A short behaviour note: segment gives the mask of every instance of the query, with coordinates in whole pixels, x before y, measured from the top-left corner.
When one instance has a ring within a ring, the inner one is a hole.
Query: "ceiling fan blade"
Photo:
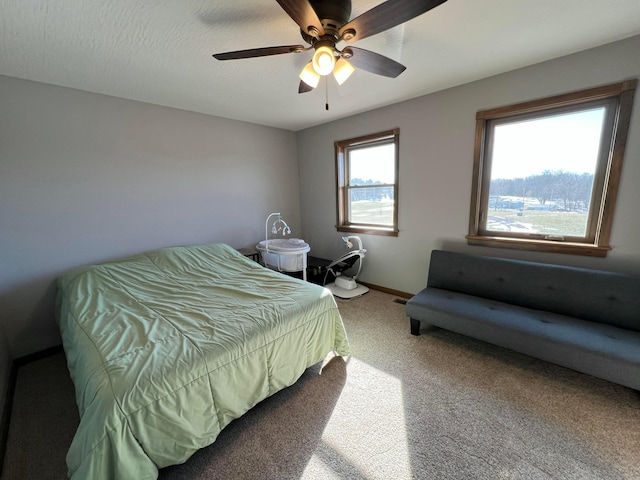
[[[353,56],[347,60],[355,67],[375,74],[393,78],[399,76],[406,68],[405,66],[387,57],[371,51],[355,47],[349,47],[347,48],[353,52]]]
[[[298,93],[305,93],[313,90],[314,88],[307,84],[303,81],[301,79],[299,86]]]
[[[291,53],[304,50],[305,47],[301,45],[291,45],[285,46],[267,47],[243,50],[222,53],[214,54],[213,57],[219,60],[227,60],[249,58],[283,54]]]
[[[347,30],[354,30],[355,34],[351,37],[346,35],[345,40],[351,42],[359,40],[382,32],[421,15],[447,1],[448,0],[388,0],[371,9],[347,23],[338,31],[341,37]]]
[[[324,35],[324,29],[315,11],[308,0],[276,0],[283,9],[299,26],[303,32],[315,37]]]

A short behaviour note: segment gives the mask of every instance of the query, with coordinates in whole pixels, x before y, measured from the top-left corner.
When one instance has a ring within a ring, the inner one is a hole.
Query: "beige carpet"
[[[640,479],[640,396],[638,392],[441,330],[423,329],[421,337],[411,336],[403,305],[387,294],[373,291],[358,299],[338,302],[354,352],[348,362],[335,358],[320,372],[319,365],[309,369],[295,385],[268,399],[226,428],[213,445],[195,454],[186,464],[161,470],[160,479],[586,479]],[[71,384],[61,354],[22,367],[19,372],[3,480],[60,479],[66,475],[64,457],[78,421]]]

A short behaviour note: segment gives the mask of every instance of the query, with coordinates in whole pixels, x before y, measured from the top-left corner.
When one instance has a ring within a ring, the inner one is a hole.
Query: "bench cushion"
[[[612,381],[636,389],[640,389],[640,333],[626,330],[610,325],[576,319],[565,315],[541,311],[436,288],[428,287],[407,302],[406,313],[411,318],[510,349],[566,367]]]

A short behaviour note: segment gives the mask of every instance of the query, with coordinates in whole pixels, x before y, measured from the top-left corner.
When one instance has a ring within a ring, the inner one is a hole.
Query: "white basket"
[[[285,255],[269,252],[260,252],[261,254],[263,264],[276,270],[290,272],[295,272],[303,270],[305,262],[304,261],[307,254],[306,252],[293,255],[289,254]]]

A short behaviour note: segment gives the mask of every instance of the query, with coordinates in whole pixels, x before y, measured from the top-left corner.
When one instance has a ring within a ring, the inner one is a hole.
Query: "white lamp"
[[[310,61],[304,68],[299,75],[299,78],[305,83],[311,87],[315,88],[319,85],[320,76],[314,69],[313,65]]]
[[[354,71],[354,67],[346,60],[344,58],[340,58],[337,62],[333,71],[333,74],[338,84],[341,85],[347,80]]]
[[[317,74],[322,76],[327,75],[333,71],[336,62],[333,49],[326,45],[323,45],[316,48],[312,61],[313,68]]]

